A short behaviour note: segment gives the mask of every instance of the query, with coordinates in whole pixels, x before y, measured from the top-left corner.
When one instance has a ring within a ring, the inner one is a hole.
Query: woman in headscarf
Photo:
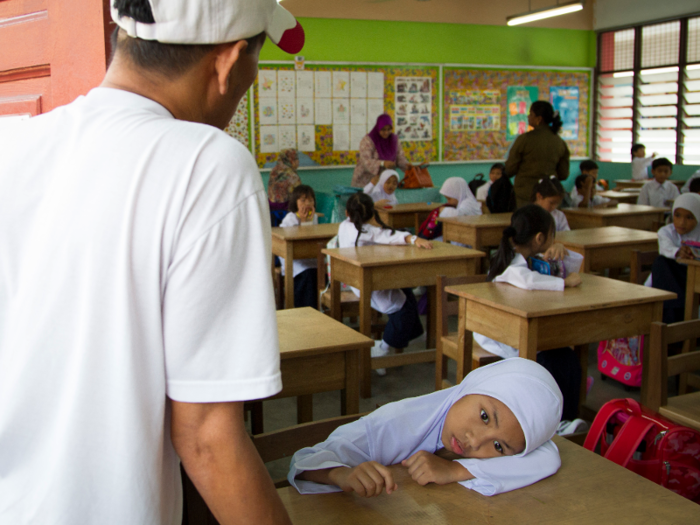
[[[383,169],[395,169],[397,166],[405,172],[411,165],[406,159],[397,135],[393,133],[393,123],[391,117],[385,113],[378,117],[375,127],[360,141],[358,160],[353,175],[351,185],[357,188],[363,188],[374,178],[374,184]]]
[[[277,163],[271,170],[268,185],[268,196],[273,225],[277,227],[286,214],[291,194],[296,187],[302,184],[301,180],[296,171],[299,165],[298,155],[296,149],[288,149],[280,152]],[[279,214],[279,220],[275,219]]]
[[[401,462],[415,481],[422,485],[432,482],[439,484],[457,482],[467,488],[488,496],[514,490],[534,483],[555,473],[561,465],[557,447],[551,440],[559,424],[562,411],[562,395],[551,373],[535,362],[519,358],[511,358],[479,368],[471,372],[459,385],[426,395],[387,404],[361,419],[336,429],[325,442],[296,452],[292,459],[288,480],[301,494],[347,491],[354,491],[363,496],[378,495],[385,487],[390,494],[397,487],[388,466]],[[453,461],[441,458],[433,453],[443,448],[458,458]],[[364,473],[369,479],[368,487],[362,483]]]
[[[542,178],[542,174],[555,174],[559,180],[566,180],[569,175],[569,161],[570,155],[568,147],[558,134],[562,126],[562,120],[549,102],[543,101],[536,101],[531,105],[528,117],[528,122],[534,129],[518,137],[513,144],[505,164],[505,174],[509,177],[516,176],[513,185],[518,208],[530,203],[531,193],[535,184]]]

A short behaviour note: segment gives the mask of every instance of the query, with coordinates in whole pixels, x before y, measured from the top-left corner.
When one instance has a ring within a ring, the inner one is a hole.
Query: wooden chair
[[[655,322],[651,324],[649,351],[644,363],[647,380],[643,385],[642,394],[642,403],[651,409],[656,411],[675,422],[695,429],[700,431],[700,392],[680,395],[668,399],[668,377],[693,371],[700,370],[700,351],[695,351],[682,353],[674,356],[668,357],[668,346],[673,343],[689,340],[694,340],[700,337],[700,320],[693,320],[670,324]]]
[[[456,382],[460,383],[465,376],[473,369],[502,359],[480,347],[477,343],[473,341],[471,360],[465,354],[465,338],[466,328],[464,323],[461,319],[458,324],[458,332],[448,333],[448,316],[458,315],[459,300],[449,300],[445,287],[467,284],[472,284],[485,282],[486,275],[452,277],[437,276],[437,330],[438,336],[436,354],[436,390],[452,386],[447,379],[447,358],[454,359],[457,363]]]
[[[638,250],[634,250],[631,257],[630,272],[630,283],[643,285],[651,271],[651,266],[659,254],[658,251],[651,251],[643,252]]]

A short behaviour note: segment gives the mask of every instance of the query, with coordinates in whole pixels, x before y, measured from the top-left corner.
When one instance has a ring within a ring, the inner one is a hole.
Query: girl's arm
[[[544,275],[531,270],[525,266],[515,265],[511,265],[500,275],[493,279],[493,282],[505,282],[522,289],[529,290],[563,291],[565,287],[565,280],[559,277]]]
[[[300,222],[296,216],[293,212],[288,212],[280,224],[280,227],[287,227],[298,226]]]
[[[680,248],[681,247],[677,239],[672,225],[667,225],[658,230],[658,244],[659,254],[670,259],[675,259]]]

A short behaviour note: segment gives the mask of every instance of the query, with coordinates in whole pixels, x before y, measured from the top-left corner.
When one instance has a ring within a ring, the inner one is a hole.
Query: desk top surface
[[[681,264],[683,264],[689,266],[693,266],[695,267],[700,266],[700,259],[675,259]]]
[[[487,214],[462,216],[447,218],[439,218],[439,222],[476,227],[506,227],[510,225],[512,213],[501,213],[497,214]]]
[[[676,298],[676,294],[643,286],[588,274],[580,274],[583,283],[575,288],[567,288],[563,291],[524,290],[506,283],[484,283],[446,287],[449,293],[526,318],[532,318],[593,310],[630,305],[635,305],[667,300]]]
[[[625,179],[621,179],[614,181],[617,184],[622,183],[628,186],[632,185],[637,186],[641,188],[646,182],[654,179],[649,178],[647,179],[637,180]],[[682,180],[674,179],[668,179],[668,181],[680,187],[684,185],[686,181]]]
[[[483,252],[437,241],[431,241],[433,246],[432,250],[419,248],[413,245],[377,245],[331,249],[323,249],[322,252],[332,257],[356,266],[365,267],[437,262],[437,261],[479,258],[485,256]]]
[[[644,205],[619,203],[616,207],[602,208],[565,208],[560,211],[564,212],[567,215],[572,215],[576,214],[581,215],[612,216],[637,215],[641,215],[653,213],[664,213],[670,210],[669,208],[660,208]]]
[[[616,199],[625,198],[629,198],[633,197],[636,198],[640,195],[640,190],[635,189],[632,191],[623,191],[609,190],[598,192],[597,191],[597,195],[607,198]]]
[[[430,203],[421,202],[419,203],[409,203],[393,205],[391,208],[383,207],[377,207],[377,211],[391,214],[402,213],[408,213],[429,212],[445,204],[432,202]]]
[[[615,226],[607,226],[609,227],[591,228],[557,232],[555,240],[569,246],[588,248],[616,246],[623,246],[629,244],[636,244],[640,242],[658,242],[658,233]]]
[[[395,493],[366,499],[351,493],[336,493],[317,495],[301,495],[292,487],[280,488],[278,492],[294,524],[314,525],[321,524],[347,525],[360,523],[378,525],[399,524],[403,525],[424,524],[439,525],[459,523],[480,524],[524,524],[661,523],[700,523],[700,506],[565,439],[555,436],[554,440],[560,451],[562,466],[558,473],[528,487],[491,497],[482,496],[455,483],[441,486],[433,484],[420,486],[411,479],[404,467],[398,466],[391,467],[399,488]]]
[[[272,236],[287,241],[319,239],[332,237],[338,234],[339,223],[327,223],[322,224],[303,226],[279,227],[272,228]]]
[[[370,338],[324,314],[310,307],[277,310],[277,319],[281,359],[324,353],[350,348],[371,347],[375,342]]]

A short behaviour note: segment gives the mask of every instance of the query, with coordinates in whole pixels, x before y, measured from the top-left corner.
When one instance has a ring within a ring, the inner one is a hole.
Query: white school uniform
[[[489,190],[493,183],[490,179],[484,184],[477,189],[476,198],[478,201],[485,202],[487,199]]]
[[[456,199],[458,202],[456,207],[444,206],[439,213],[439,218],[447,218],[470,215],[482,215],[481,203],[476,200],[466,181],[458,177],[449,177],[443,184],[440,191],[441,194],[447,197]],[[443,241],[443,237],[439,236],[434,239],[436,241]],[[452,243],[463,246],[461,243]]]
[[[520,254],[516,254],[511,263],[504,272],[493,279],[493,282],[504,282],[525,290],[538,290],[563,291],[565,286],[563,278],[545,275],[529,269],[525,258]],[[497,341],[475,332],[473,335],[476,342],[484,349],[505,359],[510,358],[517,357],[519,353],[518,350],[503,343]]]
[[[406,232],[395,231],[392,235],[391,230],[365,224],[362,233],[357,242],[357,246],[380,244],[390,244],[405,245]],[[372,308],[384,314],[391,314],[401,310],[407,298],[401,289],[390,289],[387,290],[372,291],[371,304]],[[358,231],[349,218],[340,224],[338,232],[339,248],[355,247]],[[360,290],[351,288],[355,295],[360,297]]]
[[[442,435],[445,418],[452,405],[464,396],[473,394],[486,395],[499,400],[511,409],[522,428],[526,439],[526,448],[521,454],[485,459],[464,458],[455,460],[470,472],[475,478],[458,483],[483,495],[489,496],[517,489],[534,483],[555,473],[561,464],[557,447],[550,439],[554,435],[561,415],[562,395],[553,378],[542,366],[533,361],[517,358],[486,365],[471,372],[459,385],[426,395],[387,404],[355,422],[340,427],[333,432],[325,442],[300,450],[293,456],[288,477],[289,482],[302,494],[340,492],[340,487],[296,479],[301,472],[339,467],[353,467],[370,460],[385,465],[396,464],[422,450],[432,453],[443,448]]]
[[[583,200],[583,196],[579,193],[576,187],[574,187],[570,194],[574,207],[578,207]],[[602,204],[610,202],[610,199],[598,195],[594,195],[590,201],[592,206],[596,206]],[[599,191],[603,191],[603,188],[597,185],[596,190]]]
[[[302,223],[294,212],[289,212],[284,218],[279,227],[309,226],[318,224],[318,215],[314,214],[313,220]],[[317,259],[293,259],[293,277],[297,276],[304,271],[317,268]],[[281,265],[281,272],[284,277],[285,274],[285,259],[280,257]]]
[[[641,205],[648,205],[656,207],[667,207],[666,201],[674,201],[680,194],[678,188],[672,183],[667,180],[663,184],[659,184],[655,179],[649,181],[641,188],[637,203]]]
[[[649,178],[648,173],[648,168],[653,162],[654,158],[650,156],[651,157],[640,158],[642,157],[633,157],[631,162],[632,176],[632,180],[645,180]]]
[[[691,176],[685,183],[682,187],[681,190],[681,194],[690,192],[690,186],[691,182],[695,179],[700,178],[700,169],[691,175]]]
[[[685,241],[700,241],[700,221],[693,230],[687,234],[681,235],[676,231],[675,227],[672,223],[663,227],[658,230],[658,236],[659,254],[668,258],[675,259],[677,252]],[[692,193],[680,195],[674,202],[673,211],[680,207],[691,212],[697,219],[700,218],[700,195]]]
[[[555,221],[556,229],[557,232],[564,231],[571,231],[566,216],[562,211],[558,209],[554,209],[551,213]]]
[[[368,194],[372,199],[374,203],[381,200],[386,200],[388,205],[398,205],[398,200],[395,193],[389,194],[384,191],[384,184],[393,176],[400,180],[398,173],[394,170],[385,170],[380,177],[377,184],[367,190],[370,185],[371,187],[371,182],[363,188],[364,193]]]

